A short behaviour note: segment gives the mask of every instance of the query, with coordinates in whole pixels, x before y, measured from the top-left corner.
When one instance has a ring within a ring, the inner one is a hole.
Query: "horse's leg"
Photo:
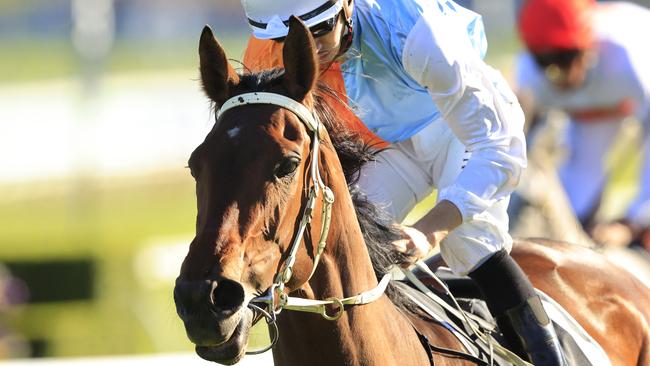
[[[513,249],[512,255],[528,275],[535,286],[552,297],[566,309],[603,348],[615,366],[650,365],[650,290],[630,274],[613,264],[597,253],[591,250],[572,245],[539,239],[535,242],[527,241],[518,242]]]

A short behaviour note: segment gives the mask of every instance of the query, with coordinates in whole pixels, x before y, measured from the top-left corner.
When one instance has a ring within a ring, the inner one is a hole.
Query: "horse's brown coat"
[[[605,257],[590,249],[542,239],[532,239],[518,242],[513,249],[512,255],[528,275],[535,286],[552,297],[566,309],[605,350],[614,365],[650,365],[650,337],[650,290],[632,275],[608,261]]]

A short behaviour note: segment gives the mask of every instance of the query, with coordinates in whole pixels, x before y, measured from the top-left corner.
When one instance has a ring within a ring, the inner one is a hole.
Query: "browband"
[[[317,132],[318,125],[318,121],[314,115],[302,104],[288,97],[274,93],[258,92],[254,92],[252,93],[247,93],[235,96],[226,101],[217,112],[216,118],[218,121],[222,114],[231,109],[242,106],[252,104],[260,104],[275,105],[286,109],[296,114],[299,118],[311,132]]]

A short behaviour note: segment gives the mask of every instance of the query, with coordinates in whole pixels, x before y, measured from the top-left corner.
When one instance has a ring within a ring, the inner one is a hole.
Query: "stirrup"
[[[501,321],[505,320],[514,332],[519,340],[530,360],[535,366],[568,366],[555,331],[551,322],[543,307],[541,300],[538,296],[533,296],[520,305],[507,311],[505,317]]]

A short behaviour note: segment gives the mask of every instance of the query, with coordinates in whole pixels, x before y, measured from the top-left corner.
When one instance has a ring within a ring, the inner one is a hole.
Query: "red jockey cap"
[[[524,42],[530,51],[534,53],[552,50],[586,49],[591,46],[593,39],[593,31],[591,25],[591,14],[596,2],[592,0],[527,0],[520,12],[519,19],[519,31]]]

